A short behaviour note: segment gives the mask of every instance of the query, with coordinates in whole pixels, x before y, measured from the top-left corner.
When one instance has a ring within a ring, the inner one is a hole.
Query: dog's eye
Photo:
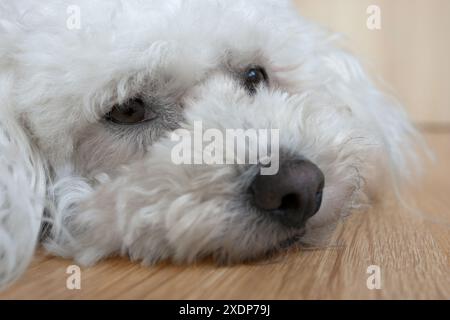
[[[268,82],[268,77],[266,72],[264,68],[260,67],[250,67],[250,68],[246,70],[243,79],[244,85],[246,88],[251,94],[255,94],[258,87],[259,86],[264,83]]]
[[[132,125],[141,123],[153,120],[156,116],[154,113],[147,109],[143,100],[139,98],[134,99],[130,100],[124,104],[114,106],[112,110],[107,114],[105,118],[109,121],[117,124],[126,125]]]

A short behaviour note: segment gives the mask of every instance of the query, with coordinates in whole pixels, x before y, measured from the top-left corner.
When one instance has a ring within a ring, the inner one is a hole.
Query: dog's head
[[[333,37],[297,15],[289,1],[271,0],[221,0],[85,1],[72,6],[64,1],[47,1],[48,5],[21,5],[24,1],[5,6],[0,17],[0,44],[2,97],[49,167],[49,212],[54,224],[51,247],[87,263],[120,251],[148,262],[166,258],[187,261],[211,254],[226,262],[257,257],[298,240],[314,240],[321,229],[333,224],[339,216],[366,202],[370,189],[377,190],[377,178],[385,174],[399,176],[407,174],[406,155],[413,150],[408,139],[414,130],[392,101],[375,88],[354,57],[334,45]],[[226,138],[231,129],[242,129],[246,143],[230,148]],[[259,156],[262,149],[268,149],[269,162],[260,161]],[[257,162],[235,160],[248,160],[257,153]],[[191,165],[179,159],[192,159]]]

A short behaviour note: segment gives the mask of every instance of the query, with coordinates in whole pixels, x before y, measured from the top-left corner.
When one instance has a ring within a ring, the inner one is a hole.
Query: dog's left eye
[[[251,67],[246,70],[243,77],[243,83],[246,88],[251,94],[255,94],[257,89],[261,84],[269,82],[268,81],[268,77],[267,73],[264,68],[257,66],[255,67]]]
[[[105,119],[116,124],[125,125],[131,125],[138,124],[146,122],[153,120],[156,116],[154,113],[147,109],[145,104],[143,100],[139,98],[135,98],[121,105],[114,106],[112,110],[106,115]]]

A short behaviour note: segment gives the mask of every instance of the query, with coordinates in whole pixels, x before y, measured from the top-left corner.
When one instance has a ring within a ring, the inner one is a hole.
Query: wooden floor
[[[188,267],[167,265],[145,268],[122,259],[111,259],[92,268],[82,269],[81,290],[67,290],[66,285],[66,268],[73,262],[39,254],[21,281],[0,295],[4,299],[22,299],[26,298],[47,299],[240,299],[374,299],[382,298],[429,299],[450,299],[450,129],[442,128],[433,133],[427,132],[426,136],[437,157],[435,166],[429,166],[426,178],[410,195],[415,202],[407,202],[419,208],[426,218],[421,218],[418,214],[401,208],[395,203],[388,203],[382,208],[375,209],[370,212],[354,214],[336,231],[334,242],[337,247],[330,249],[290,252],[270,262],[230,267],[217,267],[208,263]],[[371,290],[367,289],[367,268],[371,265],[379,265],[381,273],[381,290]]]

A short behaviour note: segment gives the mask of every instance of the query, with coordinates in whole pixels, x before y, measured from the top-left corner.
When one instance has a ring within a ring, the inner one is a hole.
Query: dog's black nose
[[[303,226],[307,220],[319,211],[322,201],[322,197],[325,180],[323,173],[316,165],[307,160],[292,160],[290,161],[285,161],[280,164],[279,172],[275,175],[258,175],[250,186],[250,191],[253,196],[255,206],[272,217],[278,220],[286,226],[299,228]]]

